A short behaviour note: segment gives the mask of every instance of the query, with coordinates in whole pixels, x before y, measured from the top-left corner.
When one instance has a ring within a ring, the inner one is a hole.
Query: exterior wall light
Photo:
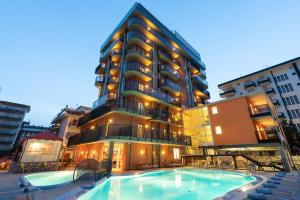
[[[165,151],[162,151],[161,154],[164,155],[165,155]]]
[[[143,155],[144,155],[144,150],[140,150],[140,154]]]
[[[110,119],[109,118],[108,123],[112,123],[113,121],[114,120]]]

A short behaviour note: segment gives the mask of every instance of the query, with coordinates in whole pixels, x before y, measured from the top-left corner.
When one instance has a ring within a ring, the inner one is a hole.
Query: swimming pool
[[[60,185],[69,183],[73,181],[73,171],[51,171],[53,172],[48,172],[36,173],[24,176],[25,179],[33,186],[41,188],[52,188]]]
[[[156,200],[160,199],[177,200],[181,199],[188,200],[210,200],[224,195],[228,192],[243,186],[256,180],[255,177],[249,176],[236,172],[232,172],[212,170],[186,169],[180,169],[176,170],[152,172],[139,175],[125,176],[118,176],[112,177],[81,196],[77,199],[84,200],[94,200],[98,199],[113,200],[133,200],[131,199]]]

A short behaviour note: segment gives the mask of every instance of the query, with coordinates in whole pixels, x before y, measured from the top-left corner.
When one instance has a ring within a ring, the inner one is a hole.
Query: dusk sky
[[[0,99],[30,105],[32,109],[25,119],[36,125],[43,125],[48,126],[57,113],[67,104],[72,107],[79,105],[92,106],[93,101],[97,100],[97,90],[94,84],[95,76],[94,71],[99,61],[100,54],[99,49],[101,45],[128,11],[135,1],[124,0],[102,1],[73,1],[8,1],[0,2]],[[214,0],[175,1],[171,0],[149,0],[140,2],[169,29],[178,31],[201,55],[202,60],[206,64],[211,101],[219,100],[218,84],[272,65],[300,56],[300,1],[276,0],[228,0],[224,1]]]

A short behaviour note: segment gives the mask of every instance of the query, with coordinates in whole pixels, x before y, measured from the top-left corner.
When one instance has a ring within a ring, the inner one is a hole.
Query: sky
[[[130,0],[112,0],[108,1],[96,0],[79,1],[74,0],[14,1],[5,0],[0,2],[0,99],[30,105],[32,109],[25,118],[34,124],[48,126],[57,113],[67,105],[74,108],[78,105],[92,106],[93,101],[97,100],[97,90],[94,84],[95,76],[94,71],[99,61],[100,54],[99,50],[101,45],[135,2]],[[300,28],[299,24],[300,16],[300,0],[278,0],[190,0],[181,1],[169,0],[145,0],[140,2],[169,29],[178,31],[201,55],[201,59],[206,64],[211,102],[219,99],[218,84],[275,64],[300,56]]]

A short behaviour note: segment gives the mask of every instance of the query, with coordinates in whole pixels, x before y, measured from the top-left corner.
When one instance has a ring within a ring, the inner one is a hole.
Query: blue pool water
[[[160,200],[164,199],[171,200],[209,200],[224,195],[230,191],[252,182],[256,180],[254,177],[235,172],[231,172],[211,170],[187,169],[179,169],[181,170],[176,170],[153,172],[146,173],[141,175],[123,176],[118,176],[112,177],[97,186],[88,192],[79,197],[80,200],[125,200],[139,199],[148,200]]]
[[[53,171],[51,172],[47,172],[37,173],[29,175],[24,176],[24,177],[31,185],[42,188],[53,187],[63,184],[71,182],[73,179],[73,171]]]

